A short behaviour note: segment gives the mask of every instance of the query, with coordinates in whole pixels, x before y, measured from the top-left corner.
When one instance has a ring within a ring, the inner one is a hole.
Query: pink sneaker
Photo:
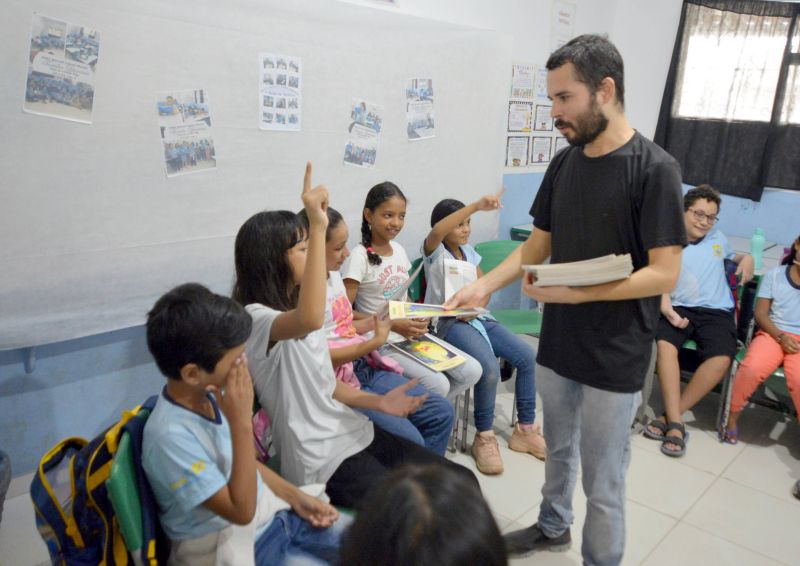
[[[476,462],[476,466],[481,473],[488,475],[494,475],[501,474],[504,469],[497,440],[493,435],[484,435],[476,434],[471,449],[471,453]]]
[[[508,447],[513,451],[528,453],[541,460],[545,460],[546,456],[546,445],[539,426],[537,423],[531,430],[522,430],[519,424],[517,424],[508,443]]]

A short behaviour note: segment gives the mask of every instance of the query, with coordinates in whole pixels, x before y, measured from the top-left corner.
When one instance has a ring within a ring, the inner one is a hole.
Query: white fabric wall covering
[[[387,178],[399,184],[410,199],[406,227],[399,240],[414,258],[426,232],[431,208],[440,198],[453,197],[468,201],[499,187],[503,161],[503,131],[512,39],[496,32],[466,28],[329,0],[212,2],[208,1],[13,1],[5,2],[0,27],[0,125],[0,350],[39,345],[141,324],[155,299],[170,287],[185,281],[200,281],[218,292],[230,292],[233,274],[233,237],[243,221],[258,209],[300,208],[299,192],[305,160],[315,162],[315,180],[330,187],[333,204],[350,223],[351,245],[357,242],[363,197],[370,186]],[[99,29],[101,40],[92,125],[85,125],[22,113],[30,23],[33,11]],[[164,176],[155,103],[158,90],[207,88],[218,164],[217,170],[169,179]],[[303,57],[303,131],[296,134],[257,130],[257,53],[261,50]],[[350,100],[355,96],[386,107],[378,164],[372,171],[346,167],[342,163]],[[410,143],[405,140],[404,88],[407,78],[431,76],[435,83],[436,139]],[[475,243],[496,236],[497,214],[481,214],[473,219]]]

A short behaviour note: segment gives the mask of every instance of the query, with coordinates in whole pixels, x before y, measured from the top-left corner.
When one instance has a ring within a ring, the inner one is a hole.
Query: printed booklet
[[[537,277],[536,286],[553,286],[557,285],[576,286],[586,286],[600,284],[623,279],[629,277],[633,270],[630,254],[619,255],[611,254],[605,256],[581,261],[553,264],[531,265],[523,265],[523,269],[527,272],[532,273]]]
[[[418,339],[407,339],[400,342],[391,343],[390,346],[398,350],[404,354],[416,360],[432,370],[439,372],[446,371],[464,363],[465,359],[454,351],[444,342],[427,334]]]
[[[412,303],[400,301],[389,301],[389,316],[391,320],[405,319],[447,317],[474,316],[489,314],[488,310],[480,307],[468,308],[446,309],[441,305],[417,303]]]

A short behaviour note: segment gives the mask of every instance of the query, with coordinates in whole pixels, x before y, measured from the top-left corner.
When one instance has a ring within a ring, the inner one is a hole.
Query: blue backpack
[[[68,438],[58,443],[41,459],[30,489],[37,527],[48,548],[52,564],[66,566],[100,565],[105,566],[125,566],[132,563],[143,563],[152,566],[166,563],[168,543],[158,522],[156,505],[141,464],[140,451],[142,434],[146,418],[155,406],[157,396],[152,396],[142,405],[124,413],[119,421],[91,441],[76,437]],[[138,495],[141,505],[143,543],[141,550],[141,560],[135,560],[126,547],[118,519],[110,498],[107,484],[120,440],[124,432],[128,432],[131,442]]]

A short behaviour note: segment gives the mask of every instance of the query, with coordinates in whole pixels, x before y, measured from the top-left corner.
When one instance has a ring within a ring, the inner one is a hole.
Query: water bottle
[[[765,239],[762,228],[756,228],[756,229],[751,239],[751,255],[754,260],[754,267],[756,271],[760,270],[762,265],[762,254],[765,243]]]

